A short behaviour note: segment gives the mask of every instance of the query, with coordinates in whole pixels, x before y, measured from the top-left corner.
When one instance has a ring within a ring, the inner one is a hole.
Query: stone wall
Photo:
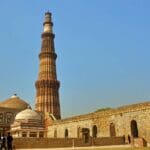
[[[115,136],[116,137],[120,136],[124,136],[127,144],[129,142],[128,135],[129,135],[131,139],[133,135],[134,130],[136,130],[134,126],[131,132],[131,123],[132,121],[136,123],[138,137],[143,138],[149,145],[150,141],[150,133],[149,135],[150,127],[150,102],[145,102],[147,103],[143,103],[126,106],[121,107],[114,109],[110,109],[102,111],[98,111],[93,113],[79,116],[71,117],[73,118],[68,118],[61,120],[55,121],[48,127],[48,131],[47,136],[51,138],[55,137],[54,136],[54,132],[56,133],[57,131],[57,137],[60,138],[64,138],[65,136],[65,131],[67,128],[68,132],[68,137],[71,138],[77,138],[79,135],[78,129],[81,128],[88,128],[89,130],[89,137],[93,136],[93,126],[97,126],[97,133],[96,135],[98,138]],[[111,125],[113,125],[112,129]]]
[[[10,126],[13,122],[16,115],[19,111],[19,110],[8,108],[0,107],[0,133],[2,133],[10,129]]]
[[[68,137],[71,138],[77,138],[78,136],[78,128],[82,128],[84,127],[91,128],[92,126],[92,120],[88,119],[90,120],[85,120],[73,122],[66,122],[50,126],[49,127],[47,135],[48,134],[47,136],[51,138],[54,138],[54,134],[55,130],[57,133],[57,137],[60,138],[64,138],[65,136],[65,130],[68,129]]]
[[[104,137],[106,138],[100,138],[92,139],[91,137],[87,143],[82,139],[76,138],[70,138],[66,139],[62,138],[18,138],[14,139],[13,144],[13,145],[16,149],[23,148],[44,148],[65,147],[78,147],[91,146],[95,146],[112,145],[120,145],[124,144],[124,139],[122,137],[118,137],[112,138]]]

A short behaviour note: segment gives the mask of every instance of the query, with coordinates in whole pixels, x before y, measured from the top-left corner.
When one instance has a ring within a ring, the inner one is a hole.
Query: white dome
[[[26,109],[20,112],[16,115],[15,120],[30,120],[28,119],[36,120],[40,120],[41,122],[41,115],[40,115],[36,112],[33,110],[29,108]]]

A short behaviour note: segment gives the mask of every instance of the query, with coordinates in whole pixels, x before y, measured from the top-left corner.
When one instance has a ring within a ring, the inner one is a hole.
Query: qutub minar
[[[60,108],[59,95],[59,91],[60,83],[57,79],[56,66],[56,60],[57,56],[55,52],[54,41],[55,36],[52,29],[53,25],[51,16],[51,12],[45,12],[45,19],[43,24],[44,30],[41,36],[42,40],[41,50],[39,56],[40,63],[39,66],[38,78],[35,84],[36,90],[35,110],[32,110],[28,103],[18,97],[16,94],[5,100],[0,102],[0,134],[4,134],[9,131],[13,135],[14,139],[14,143],[16,148],[48,148],[52,147],[91,146],[114,145],[118,145],[131,144],[137,146],[150,146],[150,101],[131,105],[123,106],[116,108],[108,108],[100,109],[94,112],[87,114],[61,119]]]
[[[35,85],[36,87],[36,101],[35,108],[37,111],[44,112],[48,112],[52,114],[58,119],[60,119],[61,118],[60,113],[59,93],[60,92],[58,92],[60,84],[61,83],[57,80],[56,67],[56,60],[57,56],[55,52],[54,42],[54,38],[55,36],[52,29],[53,25],[51,17],[51,13],[47,12],[45,15],[45,20],[43,24],[44,28],[44,31],[41,36],[42,37],[42,41],[41,52],[39,55],[40,63],[38,78]]]

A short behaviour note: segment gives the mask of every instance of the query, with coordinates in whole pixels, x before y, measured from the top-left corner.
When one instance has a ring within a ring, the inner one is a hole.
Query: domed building
[[[14,95],[7,99],[1,102],[0,103],[0,107],[9,108],[13,109],[22,110],[26,109],[29,104],[24,101],[25,100],[20,99],[19,95],[18,97],[17,94],[14,94]]]
[[[7,99],[1,102],[0,103],[0,133],[3,133],[9,130],[10,130],[10,126],[14,121],[14,117],[15,119],[16,114],[23,110],[27,108],[29,104],[27,103],[18,96],[15,93],[14,95]]]
[[[15,118],[14,122],[11,126],[11,132],[13,136],[13,137],[17,138],[24,137],[44,137],[44,128],[43,117],[41,113],[37,113],[37,112],[31,109],[31,107],[28,107],[28,108],[18,113]]]

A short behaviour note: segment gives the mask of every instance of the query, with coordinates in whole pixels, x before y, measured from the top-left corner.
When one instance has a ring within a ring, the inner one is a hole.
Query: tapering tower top
[[[44,28],[44,32],[48,32],[52,33],[53,32],[52,29],[53,24],[51,20],[51,13],[50,12],[46,12],[45,15],[45,19],[43,24]]]

